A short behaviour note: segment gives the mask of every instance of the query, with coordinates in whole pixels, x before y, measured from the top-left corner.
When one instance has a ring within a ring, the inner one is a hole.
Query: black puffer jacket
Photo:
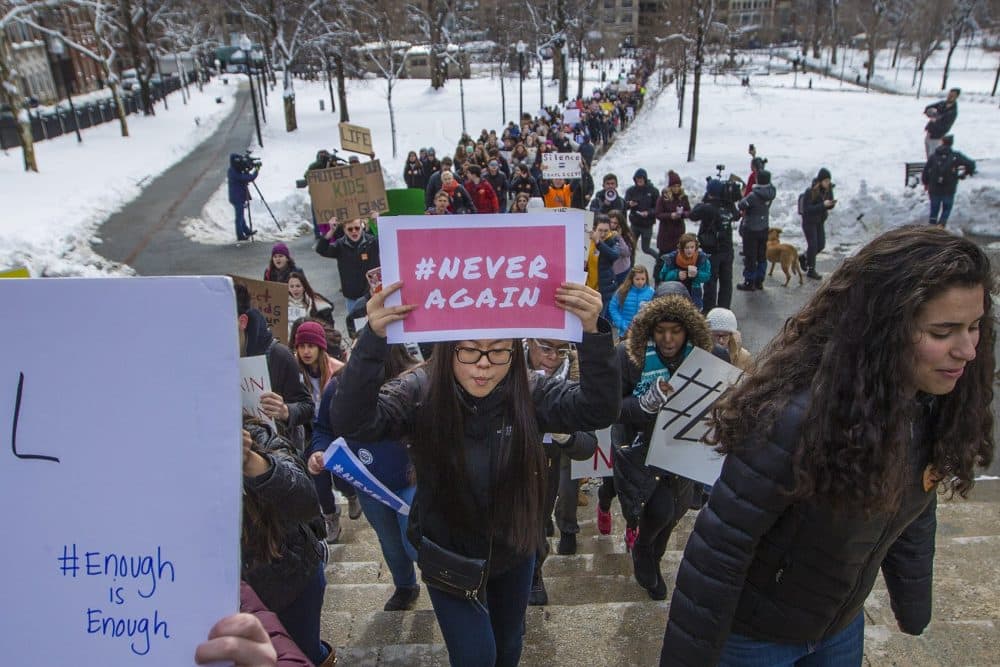
[[[699,223],[699,230],[697,236],[701,248],[710,255],[722,254],[731,258],[733,254],[733,222],[738,218],[738,214],[734,206],[713,198],[707,198],[694,207],[688,218]]]
[[[677,576],[660,665],[714,666],[730,632],[769,642],[816,642],[840,632],[860,613],[881,566],[896,618],[905,633],[920,634],[930,620],[932,571],[934,549],[936,492],[923,490],[923,473],[929,462],[930,443],[926,439],[928,414],[925,410],[916,418],[906,464],[911,470],[900,509],[888,515],[834,514],[826,504],[794,500],[785,493],[794,487],[792,460],[810,396],[803,390],[785,407],[765,440],[729,455],[705,509],[699,514]]]
[[[509,425],[503,384],[487,396],[478,400],[463,394],[466,411],[464,449],[469,483],[461,497],[442,499],[435,497],[436,488],[420,484],[423,474],[416,456],[417,492],[410,514],[409,537],[417,544],[421,533],[443,547],[471,557],[485,558],[490,550],[490,535],[485,524],[492,505],[490,471],[491,451],[506,445],[505,424]],[[389,438],[403,439],[413,431],[417,412],[428,388],[427,374],[421,369],[382,385],[387,342],[366,328],[341,375],[337,400],[343,408],[330,416],[333,431],[363,441],[373,441]],[[539,432],[570,433],[579,430],[594,430],[606,427],[618,416],[621,379],[614,358],[609,325],[602,320],[603,333],[583,334],[583,341],[578,347],[581,372],[580,383],[532,375],[532,392]],[[462,503],[475,508],[474,515],[485,517],[480,531],[456,533],[434,508],[443,502]],[[502,573],[528,555],[495,539],[492,546],[491,576]]]
[[[827,190],[817,183],[804,193],[805,197],[802,208],[802,224],[821,224],[827,220],[829,213],[829,209],[825,205],[825,201],[834,199],[833,189]]]
[[[662,478],[670,478],[677,497],[684,499],[691,491],[691,482],[646,465],[645,461],[657,415],[646,413],[639,405],[639,398],[632,394],[642,375],[647,347],[653,339],[653,331],[658,323],[665,319],[680,322],[686,330],[688,344],[712,352],[714,346],[706,320],[684,297],[673,295],[655,298],[644,306],[632,321],[626,339],[618,345],[616,352],[622,375],[622,407],[615,442],[614,480],[623,515],[633,525],[637,522],[645,505]],[[677,367],[668,367],[671,374]],[[723,358],[728,361],[728,353]]]
[[[264,603],[273,611],[280,613],[296,598],[310,579],[314,576],[324,553],[324,548],[309,523],[319,520],[319,506],[315,488],[300,459],[284,439],[276,435],[265,425],[246,425],[257,447],[270,465],[270,471],[258,477],[244,478],[244,492],[255,499],[264,514],[280,518],[284,538],[278,559],[270,559],[260,555],[260,561],[253,554],[243,553],[242,577],[258,594]],[[258,527],[249,522],[246,528],[251,534]]]
[[[379,239],[364,230],[362,237],[355,243],[338,231],[332,242],[323,235],[319,238],[315,247],[316,252],[322,256],[338,260],[338,270],[343,295],[349,299],[358,299],[368,295],[369,286],[366,274],[372,269],[380,266]]]

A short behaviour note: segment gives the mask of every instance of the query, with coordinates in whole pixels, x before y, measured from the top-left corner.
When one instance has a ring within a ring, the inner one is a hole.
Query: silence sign
[[[581,155],[578,153],[563,153],[551,152],[542,154],[542,162],[541,167],[543,175],[546,179],[558,178],[569,179],[581,178]]]
[[[335,215],[340,222],[368,216],[375,212],[382,213],[389,210],[381,167],[378,159],[368,162],[350,165],[337,166],[327,169],[309,171],[306,178],[313,210],[318,223],[328,222]]]
[[[402,280],[403,288],[386,299],[389,306],[404,303],[418,306],[404,320],[388,326],[389,343],[533,337],[580,341],[583,333],[579,319],[556,306],[555,291],[564,281],[582,282],[583,251],[577,239],[583,218],[580,213],[530,213],[516,216],[493,214],[439,217],[417,216],[388,217],[380,219],[380,247],[384,285]]]

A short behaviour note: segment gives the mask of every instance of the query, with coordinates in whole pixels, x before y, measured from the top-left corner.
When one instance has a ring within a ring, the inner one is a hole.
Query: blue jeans
[[[413,587],[417,585],[414,564],[417,558],[417,553],[406,537],[408,517],[398,513],[365,493],[358,493],[358,498],[365,516],[378,537],[382,552],[396,587]],[[407,503],[412,505],[416,486],[392,491]]]
[[[755,640],[741,635],[731,634],[723,648],[718,667],[854,667],[862,665],[864,637],[864,615],[862,611],[844,630],[820,642],[806,642],[787,644]]]
[[[930,223],[944,226],[950,216],[954,201],[954,195],[938,195],[930,194]]]
[[[486,594],[486,609],[476,601],[465,600],[428,587],[430,598],[449,653],[450,664],[454,667],[513,667],[518,664],[522,650],[524,621],[534,565],[535,557],[531,555],[510,570],[488,580]]]
[[[321,562],[317,568],[317,572],[294,601],[284,609],[276,613],[293,640],[312,662],[318,665],[324,661],[329,653],[320,640],[320,620],[326,584],[324,571],[325,563]]]
[[[241,204],[232,204],[234,209],[235,217],[235,227],[236,235],[238,240],[243,240],[249,237],[250,230],[245,220],[245,205]]]

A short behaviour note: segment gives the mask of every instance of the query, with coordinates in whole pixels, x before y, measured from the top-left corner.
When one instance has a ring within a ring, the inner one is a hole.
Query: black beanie
[[[756,184],[762,185],[766,185],[771,183],[771,173],[767,170],[761,170],[757,173]]]
[[[816,180],[819,181],[832,178],[830,171],[824,167],[819,170],[817,175]]]

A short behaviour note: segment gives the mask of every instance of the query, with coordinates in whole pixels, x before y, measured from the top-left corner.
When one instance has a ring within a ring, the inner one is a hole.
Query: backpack
[[[723,182],[723,190],[720,199],[724,202],[731,204],[734,204],[742,199],[742,190],[739,183],[732,180],[727,180]]]
[[[935,151],[928,160],[926,167],[926,176],[927,184],[944,188],[949,188],[955,185],[958,179],[957,173],[952,164],[952,155],[950,151]]]

